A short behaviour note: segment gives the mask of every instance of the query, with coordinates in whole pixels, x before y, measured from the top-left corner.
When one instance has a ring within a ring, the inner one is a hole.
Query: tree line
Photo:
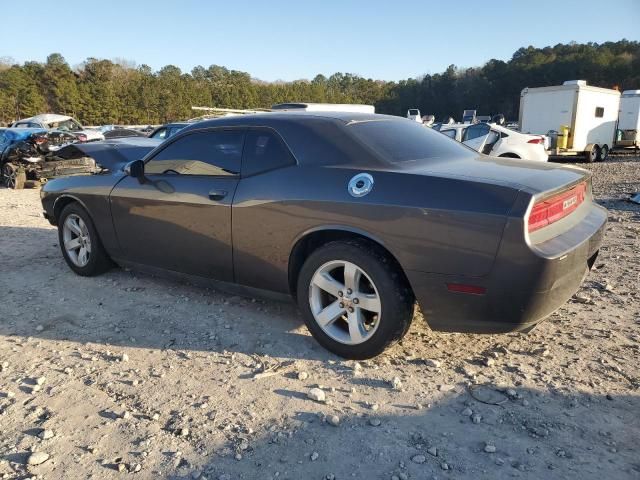
[[[127,61],[90,58],[73,69],[59,53],[50,54],[45,63],[29,61],[19,65],[7,59],[0,59],[0,125],[46,111],[74,116],[87,125],[114,124],[155,124],[190,118],[198,115],[191,106],[211,106],[227,108],[269,108],[272,104],[293,101],[331,103],[358,103],[375,105],[377,112],[405,116],[407,108],[419,108],[423,114],[434,114],[437,119],[450,116],[459,120],[463,109],[477,109],[479,114],[503,113],[509,119],[517,119],[521,88],[559,84],[568,79],[586,79],[589,84],[623,90],[640,88],[640,42],[622,40],[616,42],[577,44],[561,44],[543,48],[525,47],[518,49],[508,61],[492,59],[480,67],[462,68],[451,65],[444,72],[395,82],[371,79],[348,73],[336,73],[328,77],[319,74],[312,79],[287,82],[265,82],[252,78],[249,73],[229,69],[216,65],[195,67],[188,74],[172,64],[155,71],[147,65],[136,66]]]

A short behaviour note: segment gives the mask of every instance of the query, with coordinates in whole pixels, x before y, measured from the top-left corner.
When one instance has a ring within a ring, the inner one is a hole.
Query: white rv
[[[367,113],[375,113],[375,108],[373,105],[353,104],[340,104],[318,103],[310,103],[292,102],[290,103],[284,103],[272,105],[271,110],[274,111],[333,111],[344,112]]]
[[[627,90],[622,93],[620,101],[620,106],[618,128],[616,143],[616,147],[640,147],[640,90]]]
[[[588,86],[584,80],[565,81],[563,85],[535,88],[524,88],[521,93],[519,119],[521,133],[545,135],[555,131],[551,146],[550,155],[565,156],[584,156],[588,162],[605,159],[614,144],[620,101],[620,92],[616,90]]]

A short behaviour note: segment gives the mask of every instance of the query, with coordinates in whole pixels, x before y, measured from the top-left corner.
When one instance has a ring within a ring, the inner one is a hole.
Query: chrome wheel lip
[[[65,218],[62,227],[62,237],[63,243],[62,247],[65,251],[67,256],[74,265],[81,268],[85,267],[90,261],[92,247],[90,235],[86,224],[80,216],[72,213]]]
[[[382,306],[378,289],[368,274],[359,266],[351,262],[343,260],[332,260],[318,267],[311,278],[309,289],[309,304],[310,310],[317,324],[331,339],[346,345],[358,345],[370,340],[379,327],[382,316]],[[345,283],[340,282],[329,274],[338,269],[344,270]],[[361,280],[366,280],[374,293],[360,292],[359,288]],[[366,312],[372,316],[377,314],[372,323],[365,324]]]

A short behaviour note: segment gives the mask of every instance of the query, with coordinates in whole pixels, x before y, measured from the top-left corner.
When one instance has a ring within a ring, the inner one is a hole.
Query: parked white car
[[[523,134],[493,123],[477,123],[475,124],[457,124],[441,125],[438,129],[441,133],[466,145],[484,154],[501,157],[518,158],[540,161],[548,161],[548,155],[545,149],[545,138],[540,135]]]
[[[20,120],[12,124],[12,128],[40,128],[48,130],[53,130],[66,131],[78,135],[82,134],[86,137],[86,141],[104,140],[104,135],[98,129],[85,129],[77,120],[70,116],[55,114],[42,114]]]

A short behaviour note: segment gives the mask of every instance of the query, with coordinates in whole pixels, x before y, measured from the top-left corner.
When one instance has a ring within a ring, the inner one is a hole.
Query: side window
[[[478,123],[467,127],[464,133],[462,140],[463,142],[487,135],[489,133],[490,129],[489,125],[485,123]]]
[[[155,132],[152,136],[152,138],[165,139],[167,135],[167,130],[166,128],[162,128]]]
[[[595,117],[598,118],[603,118],[604,114],[604,108],[602,107],[596,107],[595,112]]]
[[[295,160],[290,152],[276,134],[267,130],[251,130],[247,132],[242,163],[242,176],[248,176],[286,166],[295,164]]]
[[[455,139],[456,135],[456,130],[454,129],[448,129],[450,130],[439,131],[443,134],[453,139]]]
[[[0,144],[4,144],[6,140],[6,137],[5,132],[0,132]]]
[[[236,131],[208,131],[189,134],[175,141],[162,150],[146,163],[145,172],[150,175],[159,174],[204,175],[215,176],[226,176],[239,174],[244,138],[244,132]]]

